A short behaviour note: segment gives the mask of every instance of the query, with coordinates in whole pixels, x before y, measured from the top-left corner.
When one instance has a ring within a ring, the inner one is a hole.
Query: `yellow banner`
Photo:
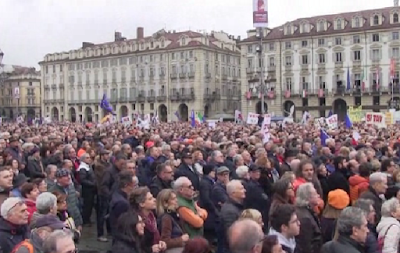
[[[394,124],[394,114],[390,112],[386,112],[385,115],[385,120],[386,126]]]
[[[350,106],[348,110],[348,115],[350,119],[352,122],[353,123],[361,122],[362,118],[366,115],[365,114],[362,110],[362,106],[354,107]]]

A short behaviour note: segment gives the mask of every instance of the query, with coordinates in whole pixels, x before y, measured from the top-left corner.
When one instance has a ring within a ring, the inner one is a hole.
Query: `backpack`
[[[387,229],[384,235],[384,236],[378,238],[378,252],[380,252],[381,253],[383,249],[384,243],[385,238],[388,232],[393,225],[394,225],[396,224],[391,224]]]
[[[14,247],[11,253],[16,253],[20,247],[25,247],[27,248],[29,253],[34,253],[35,251],[33,246],[28,239],[26,240],[25,240],[18,244]]]

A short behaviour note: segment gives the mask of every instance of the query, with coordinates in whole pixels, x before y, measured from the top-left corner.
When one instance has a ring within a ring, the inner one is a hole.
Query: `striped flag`
[[[318,95],[321,99],[324,95],[324,93],[323,89],[319,89]]]
[[[307,92],[304,88],[302,92],[302,96],[304,99],[307,95]]]

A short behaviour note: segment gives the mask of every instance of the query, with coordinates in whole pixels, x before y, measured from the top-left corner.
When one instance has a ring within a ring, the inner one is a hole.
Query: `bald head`
[[[264,237],[264,235],[260,225],[256,222],[252,220],[248,219],[245,219],[234,222],[228,231],[228,235],[229,247],[232,253],[245,253],[252,252],[256,248],[255,246],[259,245],[259,247],[263,247],[260,243]],[[262,250],[260,249],[258,252]]]

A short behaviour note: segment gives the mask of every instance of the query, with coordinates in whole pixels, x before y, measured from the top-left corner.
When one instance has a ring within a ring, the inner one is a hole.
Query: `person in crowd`
[[[217,234],[219,235],[218,240],[218,253],[226,252],[228,249],[228,242],[226,236],[229,229],[234,222],[238,220],[242,212],[245,210],[244,205],[244,201],[246,197],[246,191],[241,181],[237,180],[233,180],[228,183],[226,187],[229,198],[222,206],[219,219],[219,223],[217,229]]]
[[[189,237],[192,238],[198,236],[203,236],[203,228],[204,222],[207,218],[207,211],[199,207],[194,200],[194,188],[192,182],[189,178],[183,176],[174,181],[173,188],[177,194],[178,202],[178,206],[179,206],[177,210],[182,223],[182,227],[184,231],[188,233]]]
[[[346,207],[341,213],[337,221],[338,239],[325,243],[321,249],[321,253],[342,253],[346,252],[353,253],[360,253],[364,252],[363,246],[366,240],[368,234],[368,230],[366,217],[364,212],[360,208],[354,207]]]
[[[33,179],[40,178],[46,178],[46,175],[44,170],[43,165],[41,161],[40,153],[40,149],[36,147],[30,152],[30,157],[28,158],[27,169],[29,178],[33,180]]]
[[[126,168],[127,158],[124,154],[120,153],[119,153],[114,156],[114,161],[110,168],[108,168],[105,171],[100,183],[103,194],[107,199],[111,199],[111,197],[113,193],[118,187],[118,176],[119,172],[120,172]]]
[[[393,176],[393,174],[395,170],[396,166],[393,160],[391,159],[384,159],[383,161],[382,159],[380,171],[386,174],[387,174],[388,187],[389,186],[391,186],[395,184]]]
[[[347,207],[350,203],[350,199],[348,195],[344,190],[340,189],[335,189],[337,190],[330,191],[328,195],[327,204],[324,209],[322,214],[321,221],[321,229],[324,242],[327,242],[333,239],[335,234],[337,220],[342,210]]]
[[[297,216],[295,206],[288,204],[284,204],[277,206],[271,214],[271,221],[270,219],[271,228],[268,235],[272,235],[277,236],[278,241],[282,248],[286,253],[294,253],[296,249],[296,242],[295,237],[299,235],[300,231],[301,224]]]
[[[32,183],[27,183],[29,182],[25,183],[21,186],[21,196],[24,198],[28,213],[29,213],[28,222],[30,222],[32,217],[33,213],[36,212],[36,200],[40,193],[36,185]]]
[[[47,192],[48,191],[48,187],[45,179],[43,178],[38,178],[30,181],[38,188],[40,194],[44,192]]]
[[[62,194],[66,194],[67,198],[66,199],[68,213],[70,214],[74,221],[77,228],[81,231],[82,229],[83,222],[81,214],[79,208],[78,198],[77,193],[73,184],[71,178],[70,172],[66,169],[59,169],[56,173],[56,177],[57,181],[56,185],[48,190],[53,193],[57,192]]]
[[[132,212],[125,212],[118,217],[117,223],[115,227],[115,231],[113,235],[114,240],[111,251],[113,253],[138,253],[145,252],[142,246],[142,239],[144,235],[145,223],[140,215],[136,213]],[[156,253],[160,251],[159,245],[155,245],[152,249],[151,253]]]
[[[382,251],[382,253],[398,252],[399,245],[400,241],[400,204],[398,198],[392,198],[382,203],[381,215],[381,219],[377,226],[376,230],[378,234],[378,246]]]
[[[332,174],[329,175],[328,179],[329,191],[332,191],[337,189],[341,189],[343,190],[350,195],[350,188],[348,180],[349,176],[349,173],[347,167],[347,158],[339,156],[338,156],[334,158],[334,162],[335,170]]]
[[[282,249],[282,245],[279,242],[278,236],[274,235],[267,235],[263,240],[262,248],[261,253],[277,253],[286,252]]]
[[[153,196],[157,196],[161,190],[165,189],[172,189],[171,184],[173,180],[173,174],[174,176],[173,170],[170,166],[164,163],[162,163],[157,165],[156,171],[157,175],[153,178],[149,188]]]
[[[239,218],[240,219],[250,219],[256,221],[263,229],[264,227],[264,223],[262,217],[262,215],[258,210],[254,209],[245,209],[241,214]]]
[[[29,225],[30,225],[30,229],[32,229],[36,228],[36,223],[37,219],[43,216],[50,214],[56,215],[57,213],[57,198],[54,194],[47,192],[46,192],[39,194],[39,195],[36,199],[36,210],[31,217]]]
[[[381,194],[385,194],[386,191],[388,187],[387,182],[387,176],[385,173],[379,172],[375,172],[370,175],[369,180],[369,187],[367,191],[362,194],[361,194],[360,198],[365,199],[369,199],[373,201],[374,203],[374,209],[376,213],[376,222],[379,222],[381,217],[381,209],[383,202],[383,201],[380,196]]]
[[[75,244],[73,240],[73,235],[67,230],[55,230],[55,231],[48,235],[43,242],[42,252],[45,253],[73,253],[77,252],[77,250]]]
[[[280,173],[282,176],[285,172],[289,171],[293,171],[292,167],[291,169],[291,164],[292,160],[294,160],[299,152],[298,150],[294,149],[286,149],[284,155],[284,161],[280,168]]]
[[[180,177],[185,177],[189,179],[192,183],[192,185],[195,191],[198,191],[200,187],[200,176],[197,172],[193,167],[192,155],[189,153],[184,153],[182,157],[182,162],[179,166],[175,172],[174,177],[176,180]]]
[[[13,250],[16,253],[24,253],[29,252],[38,253],[43,252],[43,241],[48,237],[50,233],[57,230],[61,230],[65,228],[65,224],[57,218],[59,217],[52,214],[44,215],[37,219],[36,226],[31,232],[28,239],[15,246]],[[29,250],[33,248],[33,251]]]
[[[4,201],[8,198],[13,187],[13,175],[10,171],[10,170],[5,167],[0,167],[0,207]]]
[[[300,228],[300,232],[298,236],[296,236],[296,252],[301,253],[316,253],[320,252],[323,240],[322,235],[320,224],[319,220],[314,210],[314,208],[318,205],[320,197],[312,183],[305,183],[300,185],[297,191],[295,203],[297,216],[301,224]]]
[[[8,252],[12,252],[13,248],[20,243],[29,237],[28,219],[29,215],[25,201],[20,198],[14,197],[8,197],[2,204],[0,210],[0,248],[4,253]]]
[[[215,207],[219,210],[220,210],[223,204],[227,201],[228,197],[228,195],[226,191],[226,186],[229,181],[230,170],[229,168],[225,166],[221,166],[216,169],[216,182],[213,187],[211,195],[211,198]]]
[[[110,202],[109,220],[110,220],[111,231],[113,238],[116,231],[116,225],[119,217],[124,213],[128,211],[129,207],[129,196],[132,192],[132,191],[138,187],[138,181],[137,177],[133,175],[132,171],[121,171],[118,176],[118,189],[112,194]],[[97,233],[100,234],[102,233]],[[100,239],[103,240],[105,239]]]
[[[46,168],[46,179],[47,188],[49,189],[53,187],[56,183],[56,177],[55,177],[57,169],[57,166],[52,164],[48,164]]]
[[[369,163],[364,163],[359,165],[358,170],[358,174],[353,175],[349,178],[350,192],[351,203],[354,203],[361,195],[363,193],[367,191],[369,186],[369,177],[371,173],[370,172],[372,171],[371,164]]]
[[[244,253],[242,252],[251,253],[261,253],[263,246],[264,234],[261,228],[258,223],[252,220],[248,219],[244,219],[242,220],[238,220],[233,223],[232,224],[227,232],[227,240],[229,247],[229,251],[225,252],[238,253]]]
[[[183,249],[184,250],[178,253],[209,253],[211,249],[208,241],[205,239],[201,237],[195,237],[197,238],[190,239],[185,245]]]
[[[272,198],[270,207],[269,211],[269,215],[271,215],[278,206],[284,204],[292,204],[294,203],[295,195],[293,187],[292,180],[289,178],[283,178],[274,183],[273,187],[273,191],[274,193]]]
[[[369,231],[367,237],[367,238],[364,244],[365,250],[366,253],[378,253],[378,245],[375,218],[375,211],[373,205],[374,204],[372,200],[366,199],[358,199],[354,204],[353,206],[359,208],[365,212],[368,225],[367,224]],[[335,236],[335,239],[337,239],[337,236]]]
[[[176,193],[174,193],[172,189],[164,189],[158,194],[157,199],[157,209],[156,207],[158,229],[160,232],[161,237],[160,239],[166,243],[168,253],[178,252],[182,252],[184,245],[189,241],[189,235],[186,233],[184,233],[180,225],[180,221],[179,216],[177,212],[178,205],[178,201]]]
[[[9,195],[13,197],[18,197],[22,198],[21,192],[21,188],[24,184],[28,182],[28,178],[23,174],[22,173],[15,176],[13,178],[13,188]]]
[[[166,243],[160,240],[160,233],[157,228],[157,223],[156,218],[153,212],[156,208],[156,199],[152,195],[147,187],[140,187],[133,190],[130,195],[129,200],[130,206],[132,210],[128,212],[132,212],[133,211],[138,213],[143,220],[145,224],[144,233],[144,251],[147,253],[151,253],[155,245],[159,245],[162,251],[166,249]]]
[[[92,224],[90,218],[93,210],[95,198],[96,190],[96,180],[94,172],[92,168],[92,159],[88,153],[83,153],[80,157],[80,164],[77,170],[78,176],[79,174],[79,179],[82,189],[83,209],[82,214],[83,226],[91,226]]]

